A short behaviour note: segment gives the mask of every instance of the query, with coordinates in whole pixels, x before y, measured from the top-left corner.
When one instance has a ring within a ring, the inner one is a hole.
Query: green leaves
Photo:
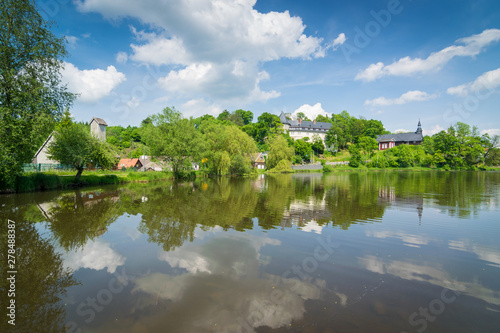
[[[63,110],[70,106],[76,95],[68,93],[65,86],[61,85],[61,76],[62,60],[66,56],[66,52],[63,38],[57,38],[50,30],[50,26],[43,19],[37,11],[34,1],[24,0],[3,0],[0,5],[0,74],[0,156],[8,156],[7,160],[0,162],[0,188],[10,187],[21,172],[23,163],[30,162],[37,150],[54,128],[55,121],[61,116]]]
[[[269,156],[267,162],[267,168],[270,169],[276,167],[278,163],[282,160],[286,160],[291,162],[293,156],[295,152],[294,146],[289,146],[286,138],[281,135],[276,135],[278,136],[273,137],[268,141],[269,149]]]
[[[166,107],[161,113],[151,117],[153,123],[145,125],[143,136],[145,141],[150,148],[153,155],[162,158],[171,164],[173,171],[177,174],[186,169],[186,161],[192,162],[200,160],[202,152],[205,150],[205,145],[200,132],[196,129],[193,119],[183,119],[181,113],[173,108]]]
[[[70,123],[69,125],[60,127],[57,132],[53,133],[53,140],[49,146],[49,153],[51,158],[58,161],[63,164],[72,165],[78,172],[75,180],[77,182],[85,166],[91,163],[96,167],[100,167],[104,169],[110,169],[114,167],[118,161],[109,145],[100,141],[91,135],[88,129],[85,125],[81,124]]]

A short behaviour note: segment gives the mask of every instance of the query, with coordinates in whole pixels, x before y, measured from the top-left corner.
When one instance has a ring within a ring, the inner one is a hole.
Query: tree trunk
[[[78,168],[77,170],[77,174],[76,174],[74,182],[77,183],[78,183],[78,182],[83,171],[83,168]]]

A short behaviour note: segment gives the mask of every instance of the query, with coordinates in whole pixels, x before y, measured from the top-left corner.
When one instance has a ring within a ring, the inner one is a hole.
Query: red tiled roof
[[[138,158],[133,158],[135,159],[120,159],[118,166],[119,168],[126,167],[126,168],[135,167],[139,160]]]

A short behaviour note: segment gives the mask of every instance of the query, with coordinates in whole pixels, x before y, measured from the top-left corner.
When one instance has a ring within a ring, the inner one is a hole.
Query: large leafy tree
[[[143,131],[143,137],[146,143],[150,148],[152,154],[163,159],[171,164],[172,169],[177,176],[181,175],[182,171],[190,168],[190,162],[196,161],[200,160],[201,154],[205,149],[205,145],[201,133],[196,129],[194,120],[183,118],[180,112],[174,108],[166,107],[161,113],[151,116],[152,123],[146,126]]]
[[[101,141],[90,134],[88,127],[82,124],[71,123],[65,126],[60,126],[54,134],[54,140],[49,146],[49,153],[52,159],[59,161],[60,163],[73,166],[77,171],[75,181],[77,183],[84,169],[87,165],[92,164],[96,167],[100,167],[104,169],[110,169],[117,165],[118,160],[112,150],[107,143]]]
[[[295,141],[295,154],[301,157],[304,161],[308,162],[311,160],[313,152],[312,145],[312,144],[308,142],[303,139],[300,139]]]
[[[66,55],[64,38],[58,38],[50,30],[50,24],[45,21],[36,9],[35,0],[1,0],[0,5],[0,155],[0,187],[11,187],[15,179],[22,171],[23,163],[29,162],[40,145],[47,137],[53,129],[56,121],[61,115],[63,110],[68,107],[74,99],[74,95],[68,92],[65,86],[61,85],[61,76],[62,60]]]
[[[445,131],[441,131],[433,136],[435,156],[435,161],[437,165],[460,169],[461,168],[470,168],[475,166],[484,160],[485,150],[485,137],[480,137],[477,128],[471,128],[469,125],[459,122]]]
[[[239,109],[235,111],[234,114],[239,115],[243,121],[243,124],[246,125],[250,124],[253,120],[253,114],[251,111],[247,111],[240,109]]]

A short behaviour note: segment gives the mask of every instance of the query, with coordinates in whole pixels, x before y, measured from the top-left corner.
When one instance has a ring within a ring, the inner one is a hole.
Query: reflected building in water
[[[416,210],[418,215],[419,221],[419,225],[422,220],[424,201],[424,197],[420,195],[412,196],[403,196],[397,195],[396,188],[394,187],[380,187],[378,197],[380,202],[385,204],[388,203],[393,206],[395,206],[399,209],[408,211],[412,211]]]

